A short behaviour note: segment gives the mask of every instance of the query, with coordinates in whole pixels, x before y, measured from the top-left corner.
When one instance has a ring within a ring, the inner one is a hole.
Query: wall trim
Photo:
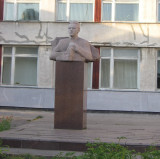
[[[3,14],[4,4],[4,0],[0,0],[0,22],[3,21]]]

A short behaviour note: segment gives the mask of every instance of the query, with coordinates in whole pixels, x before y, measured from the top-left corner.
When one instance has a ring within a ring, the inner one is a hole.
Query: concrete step
[[[47,150],[51,150],[68,151],[78,151],[82,152],[87,150],[86,143],[79,142],[75,142],[71,141],[70,142],[66,141],[44,140],[37,140],[29,139],[9,138],[1,138],[3,146],[7,145],[8,146],[12,148],[23,148],[32,149]]]
[[[87,113],[87,129],[81,130],[54,129],[54,112],[37,111],[33,111],[1,110],[0,113],[1,116],[13,116],[13,126],[10,130],[6,131],[0,132],[0,138],[3,142],[3,145],[7,145],[11,148],[19,148],[30,149],[47,150],[70,151],[78,151],[82,152],[86,150],[86,142],[93,142],[97,139],[102,142],[111,143],[118,143],[120,138],[126,137],[122,141],[121,139],[120,143],[127,146],[131,149],[142,152],[148,146],[153,144],[160,149],[160,128],[159,123],[160,119],[160,115],[136,114],[112,113]],[[37,116],[44,116],[42,118],[35,120]]]
[[[3,147],[4,146],[6,145],[10,147],[10,148],[27,149],[35,149],[40,151],[44,150],[53,151],[66,151],[79,152],[83,152],[87,150],[87,145],[86,147],[87,142],[81,142],[79,141],[75,142],[71,141],[67,141],[43,140],[24,139],[2,138],[1,138]],[[138,152],[144,152],[147,147],[151,145],[144,145],[128,144],[124,143],[126,144],[120,144],[127,147],[128,149],[137,151]],[[160,149],[160,146],[158,145],[156,145],[157,149]]]
[[[40,156],[49,157],[53,157],[61,153],[61,154],[65,155],[67,153],[71,153],[74,151],[60,151],[56,150],[58,151],[54,150],[44,150],[32,149],[16,148],[6,148],[4,149],[8,151],[4,151],[5,154],[14,155],[22,155],[29,154],[35,156]],[[84,154],[81,152],[74,152],[74,156],[78,156]]]

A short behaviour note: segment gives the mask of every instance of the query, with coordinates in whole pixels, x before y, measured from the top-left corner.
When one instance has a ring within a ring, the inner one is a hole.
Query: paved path
[[[0,138],[8,143],[10,141],[13,143],[15,140],[15,146],[11,144],[11,146],[15,147],[19,147],[17,141],[31,141],[27,143],[26,142],[24,147],[29,148],[33,148],[36,143],[35,141],[40,142],[37,144],[41,144],[42,147],[46,145],[51,141],[57,144],[60,142],[64,145],[68,143],[73,143],[70,150],[74,149],[74,143],[83,144],[89,141],[90,142],[95,141],[96,138],[103,142],[118,142],[118,138],[125,137],[126,139],[121,140],[120,143],[129,145],[140,146],[144,146],[153,144],[159,146],[160,146],[160,115],[139,114],[109,113],[87,113],[87,129],[83,130],[68,130],[54,129],[53,120],[54,122],[54,113],[50,111],[42,111],[14,110],[10,110],[0,109],[0,117],[5,116],[13,116],[12,129],[8,130],[9,131],[0,132]],[[44,117],[39,119],[34,120],[38,115]],[[54,145],[49,145],[53,148],[50,149],[59,149]],[[32,143],[32,147],[26,146]],[[60,149],[62,150],[66,148],[62,146]],[[79,146],[77,150],[81,150],[81,146]],[[42,149],[39,146],[38,149]],[[23,142],[21,142],[22,147]]]

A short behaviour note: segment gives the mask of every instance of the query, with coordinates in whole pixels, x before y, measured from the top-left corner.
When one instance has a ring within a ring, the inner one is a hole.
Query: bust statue
[[[55,40],[52,41],[52,51],[50,56],[50,60],[61,61],[77,61],[92,62],[100,58],[98,51],[98,50],[87,41],[77,36],[80,30],[80,24],[76,21],[71,21],[68,26],[68,30],[70,37],[56,37]]]

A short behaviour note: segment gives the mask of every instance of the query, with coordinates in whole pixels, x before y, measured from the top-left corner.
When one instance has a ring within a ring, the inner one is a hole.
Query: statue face
[[[71,23],[73,24],[69,24],[68,29],[69,35],[72,37],[77,37],[80,29],[79,28],[77,24]]]

